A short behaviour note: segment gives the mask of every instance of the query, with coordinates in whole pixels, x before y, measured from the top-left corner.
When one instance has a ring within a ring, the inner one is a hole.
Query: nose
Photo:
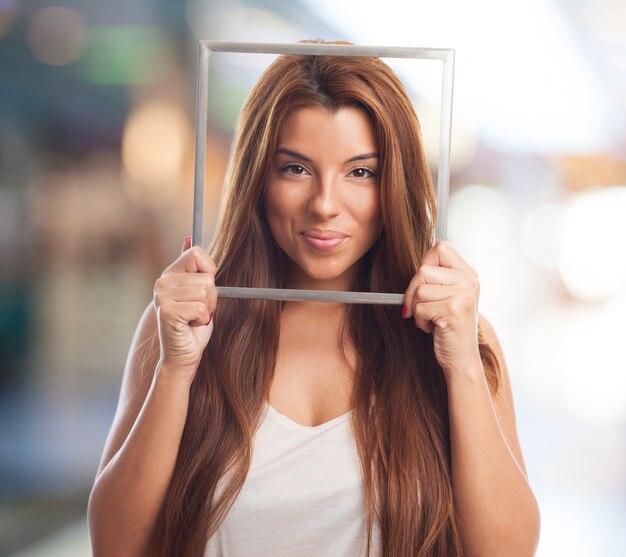
[[[309,204],[309,211],[322,220],[327,220],[336,216],[340,213],[341,209],[340,190],[339,185],[332,176],[319,177],[315,180],[314,187]]]

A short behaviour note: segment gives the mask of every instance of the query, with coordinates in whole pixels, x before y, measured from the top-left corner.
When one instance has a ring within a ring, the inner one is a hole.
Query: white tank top
[[[309,427],[296,423],[266,403],[262,421],[253,440],[253,453],[249,472],[238,496],[225,519],[206,545],[204,557],[357,557],[366,555],[367,533],[362,481],[358,455],[350,421],[351,411],[318,426]],[[380,555],[380,536],[378,526],[374,520],[371,557]]]

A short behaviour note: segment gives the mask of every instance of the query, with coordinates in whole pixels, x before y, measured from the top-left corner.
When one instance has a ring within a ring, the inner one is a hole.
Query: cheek
[[[377,234],[382,220],[382,217],[378,191],[367,194],[361,197],[356,213],[361,224],[369,228]]]
[[[274,236],[279,235],[289,219],[290,212],[289,208],[290,204],[284,193],[280,191],[280,188],[270,184],[267,189],[264,204],[267,222],[271,231]]]

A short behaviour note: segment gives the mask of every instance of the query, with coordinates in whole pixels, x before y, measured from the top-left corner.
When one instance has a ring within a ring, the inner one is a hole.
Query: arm
[[[171,265],[156,282],[154,300],[143,314],[129,352],[117,411],[90,497],[88,508],[88,519],[93,552],[95,556],[145,556],[150,548],[154,532],[174,470],[187,414],[190,387],[202,354],[212,332],[211,315],[216,305],[216,293],[213,279],[215,267],[208,254],[200,248],[192,248]]]
[[[150,304],[142,318],[129,355],[118,408],[89,500],[88,511],[89,527],[94,555],[145,555],[173,473],[188,406],[189,384],[174,371],[157,363],[158,350],[151,338],[157,329],[155,308]],[[147,344],[149,348],[141,350],[141,346]]]
[[[476,273],[452,248],[448,242],[440,242],[425,254],[420,268],[405,293],[405,316],[414,318],[416,326],[433,335],[434,350],[447,382],[451,449],[452,478],[455,503],[465,553],[470,557],[511,556],[533,556],[536,549],[539,533],[539,513],[538,506],[528,482],[516,431],[513,402],[508,373],[500,345],[492,328],[478,314],[479,283]],[[501,375],[499,391],[492,397],[486,379],[478,347],[478,331],[480,327],[499,361]]]
[[[457,374],[448,381],[448,392],[452,457],[452,476],[454,493],[465,552],[469,556],[531,556],[535,554],[540,530],[540,519],[538,505],[526,478],[526,472],[516,431],[513,401],[508,373],[500,345],[492,327],[483,319],[480,323],[500,365],[501,383],[497,393],[491,396],[480,360],[468,364],[466,375]]]

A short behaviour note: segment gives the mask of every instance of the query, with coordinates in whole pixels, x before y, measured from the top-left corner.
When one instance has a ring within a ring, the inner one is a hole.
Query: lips
[[[333,230],[308,229],[302,232],[301,235],[308,244],[315,249],[322,251],[330,251],[337,248],[349,239],[349,235]]]

